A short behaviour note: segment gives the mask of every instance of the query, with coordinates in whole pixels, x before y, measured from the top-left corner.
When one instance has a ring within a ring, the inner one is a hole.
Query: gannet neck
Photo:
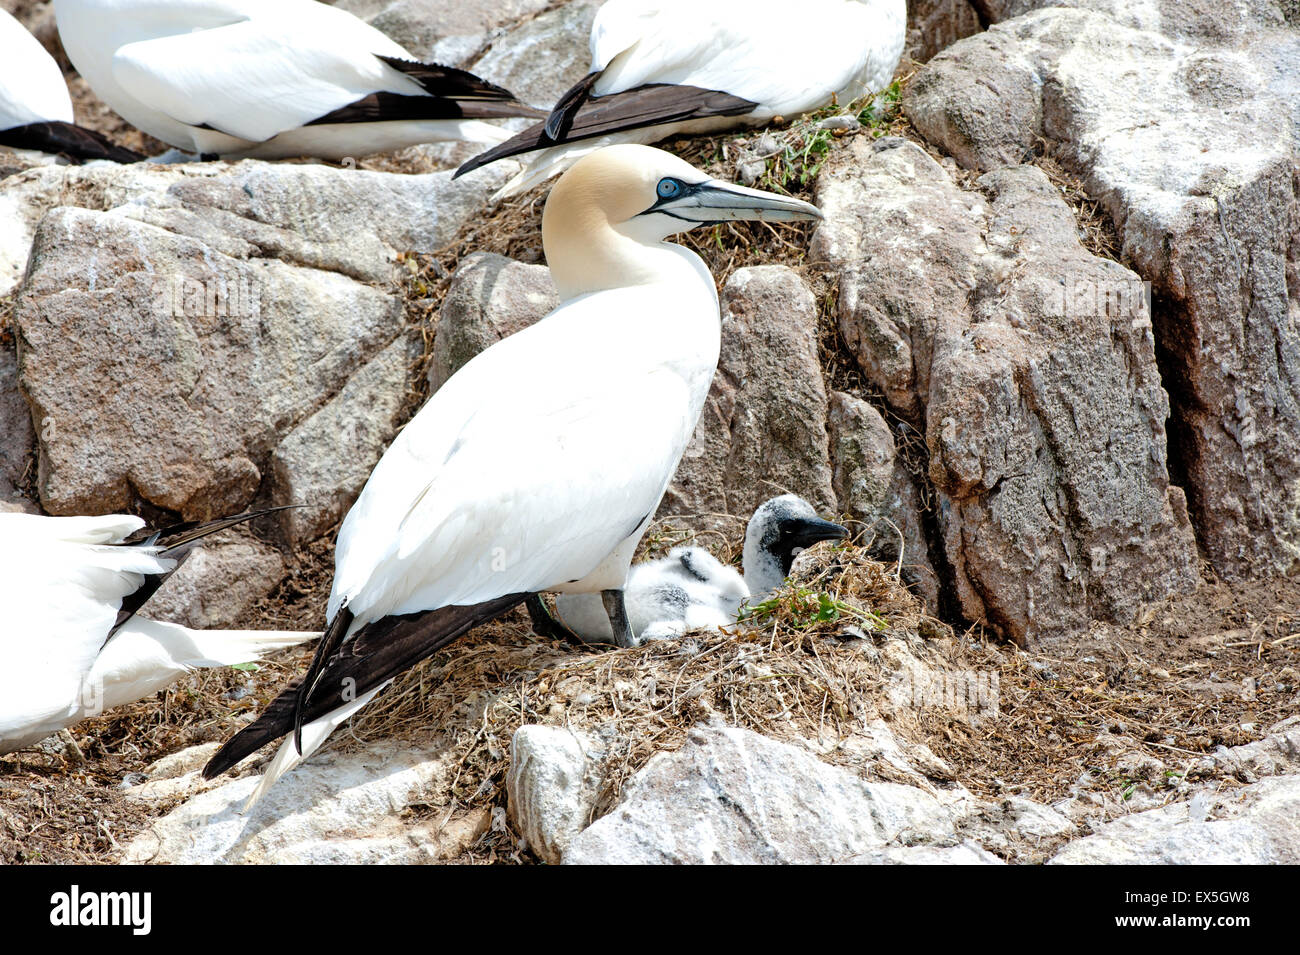
[[[659,240],[648,242],[629,235],[611,223],[606,212],[594,201],[564,201],[563,193],[558,203],[554,196],[547,204],[543,221],[543,241],[546,258],[562,302],[585,294],[619,288],[674,281],[697,276],[697,271],[686,266],[685,256],[698,258],[682,247]]]

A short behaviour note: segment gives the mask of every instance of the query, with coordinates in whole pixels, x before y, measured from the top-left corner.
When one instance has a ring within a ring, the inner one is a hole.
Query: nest
[[[855,755],[838,747],[869,721],[901,713],[884,692],[894,668],[879,648],[892,642],[929,665],[946,666],[939,644],[950,643],[951,633],[900,584],[895,568],[873,561],[854,545],[819,545],[799,579],[759,606],[747,625],[724,631],[705,631],[628,650],[582,649],[532,636],[523,615],[494,622],[411,670],[353,721],[352,744],[396,737],[417,738],[453,753],[456,771],[444,805],[460,808],[504,806],[511,737],[525,724],[560,725],[586,734],[604,747],[603,789],[595,811],[602,812],[616,804],[625,782],[656,753],[680,747],[693,726],[726,724],[811,747],[830,762],[857,768]]]

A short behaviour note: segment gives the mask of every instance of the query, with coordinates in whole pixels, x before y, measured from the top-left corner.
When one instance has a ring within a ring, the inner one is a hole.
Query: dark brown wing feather
[[[133,546],[156,545],[163,547],[159,555],[176,560],[176,564],[171,570],[161,574],[147,575],[141,587],[123,599],[115,622],[104,643],[150,599],[162,585],[184,562],[201,539],[220,531],[271,513],[301,505],[287,505],[257,510],[204,522],[191,521],[180,523],[156,530],[142,529],[129,536],[116,546]]]
[[[384,683],[469,631],[472,627],[505,613],[527,599],[528,593],[506,595],[477,605],[445,607],[421,613],[387,617],[361,628],[350,640],[338,647],[320,669],[320,674],[300,709],[303,721],[311,723]],[[228,740],[204,768],[204,778],[215,778],[267,743],[279,739],[294,729],[299,681],[294,681],[273,700],[257,720]]]
[[[545,122],[544,129],[546,136],[554,143],[559,143],[568,132],[579,109],[590,99],[592,89],[604,71],[596,71],[590,73],[567,91],[557,102]]]
[[[121,163],[132,163],[145,159],[143,155],[117,145],[105,136],[95,131],[64,122],[52,121],[23,125],[0,131],[0,145],[23,149],[35,149],[54,154],[61,154],[79,161],[106,159]]]
[[[519,102],[509,91],[464,70],[380,55],[381,60],[415,80],[429,95],[409,95],[387,92],[376,92],[306,123],[310,125],[451,119],[485,119],[515,117],[538,118],[546,115],[543,111]]]
[[[552,139],[546,132],[546,123],[537,124],[466,162],[456,171],[458,176],[503,158],[559,144],[597,137],[615,132],[704,118],[748,114],[758,104],[724,92],[680,85],[652,84],[623,92],[585,99],[573,114],[559,140]]]

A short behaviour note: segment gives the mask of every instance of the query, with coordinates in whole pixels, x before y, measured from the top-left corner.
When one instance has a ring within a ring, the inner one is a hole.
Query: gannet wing
[[[653,126],[724,116],[742,115],[752,112],[756,106],[755,102],[720,91],[689,86],[657,84],[590,99],[572,100],[576,105],[572,111],[553,112],[547,122],[536,124],[469,160],[457,169],[456,177],[503,158],[553,146],[597,138]],[[548,125],[553,127],[554,135],[548,131]]]
[[[475,358],[436,393],[385,454],[340,531],[330,617],[344,602],[362,620],[447,606],[477,604],[506,594],[538,591],[586,577],[653,513],[685,447],[697,415],[690,386],[668,365],[659,363],[664,343],[626,341],[618,310],[648,308],[642,290],[622,289],[569,302],[535,325],[507,339]]]
[[[515,102],[509,93],[460,70],[419,63],[396,43],[358,20],[323,4],[310,4],[312,16],[261,16],[226,25],[123,45],[113,56],[113,78],[132,96],[182,123],[211,129],[252,142],[262,142],[282,132],[316,122],[366,122],[393,119],[434,119],[521,114],[519,106],[503,111],[503,105]]]
[[[57,64],[36,39],[9,13],[0,9],[0,47],[6,54],[0,68],[0,129],[47,121],[73,122],[73,113],[69,93]]]
[[[0,600],[5,608],[5,620],[0,632],[0,739],[8,739],[26,727],[77,712],[86,689],[85,680],[115,620],[123,598],[138,588],[149,574],[165,573],[173,564],[146,549],[119,547],[112,544],[144,524],[139,518],[117,515],[95,518],[56,518],[19,514],[0,514]]]
[[[878,34],[898,32],[902,24],[892,24],[888,2],[874,4],[836,0],[805,0],[797,17],[789,16],[787,4],[749,0],[663,0],[649,5],[641,0],[612,0],[600,10],[591,34],[592,70],[603,72],[594,89],[597,96],[657,83],[684,85],[727,92],[760,104],[767,114],[814,107],[850,84],[871,58]]]

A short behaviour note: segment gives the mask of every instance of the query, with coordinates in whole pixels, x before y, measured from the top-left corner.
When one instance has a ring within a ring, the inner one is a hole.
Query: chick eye
[[[662,199],[670,199],[678,195],[681,191],[682,185],[678,180],[671,178],[665,178],[660,180],[657,186],[657,195]]]

